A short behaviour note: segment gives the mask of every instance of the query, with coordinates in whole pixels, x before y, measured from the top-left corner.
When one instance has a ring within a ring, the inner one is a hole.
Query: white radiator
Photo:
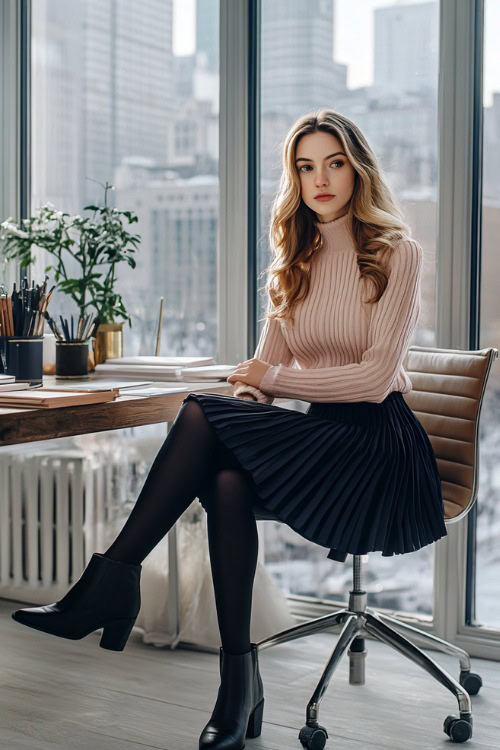
[[[38,604],[44,604],[62,597],[81,574],[95,551],[104,551],[108,539],[112,537],[113,521],[123,514],[123,502],[127,495],[125,484],[128,477],[126,451],[119,457],[88,451],[78,448],[60,447],[43,448],[28,445],[0,448],[0,597]]]

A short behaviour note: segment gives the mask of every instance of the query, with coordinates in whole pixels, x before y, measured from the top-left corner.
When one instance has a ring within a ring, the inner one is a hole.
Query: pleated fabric
[[[424,428],[405,401],[400,391],[392,391],[382,403],[365,402],[312,402],[306,413],[285,409],[278,406],[215,393],[190,393],[183,401],[195,398],[222,443],[232,454],[250,482],[256,496],[258,506],[266,509],[306,539],[329,549],[328,558],[344,562],[348,553],[359,555],[381,550],[383,556],[413,552],[447,535],[440,478],[432,446]]]

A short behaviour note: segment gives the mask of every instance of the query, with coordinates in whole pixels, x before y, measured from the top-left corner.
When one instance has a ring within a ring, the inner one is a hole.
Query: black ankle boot
[[[82,638],[98,628],[104,628],[99,645],[103,648],[116,651],[123,651],[139,612],[141,603],[140,592],[140,577],[142,566],[115,561],[95,552],[80,578],[60,601],[44,606],[20,609],[11,614],[13,619],[29,627],[60,637],[77,640]]]
[[[211,718],[203,730],[199,740],[199,749],[224,750],[242,750],[245,746],[245,737],[252,738],[260,736],[264,704],[263,685],[258,666],[257,647],[251,643],[251,651],[241,655],[228,654],[220,647],[220,669],[221,679],[216,702]]]

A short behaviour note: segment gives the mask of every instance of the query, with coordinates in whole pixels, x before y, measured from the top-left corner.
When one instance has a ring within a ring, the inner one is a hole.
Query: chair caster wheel
[[[443,730],[450,738],[454,742],[464,742],[471,738],[472,734],[472,716],[468,720],[455,715],[448,715],[444,721]]]
[[[328,735],[325,728],[319,725],[315,727],[305,725],[300,731],[298,737],[301,742],[303,747],[307,748],[307,750],[322,750],[325,746]]]
[[[470,695],[477,695],[483,683],[481,678],[478,674],[466,671],[460,672],[459,682],[465,689]]]

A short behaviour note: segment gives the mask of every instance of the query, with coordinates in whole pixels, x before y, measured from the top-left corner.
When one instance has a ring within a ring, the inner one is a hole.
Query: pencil
[[[12,301],[12,297],[8,297],[7,300],[7,313],[9,321],[8,327],[9,329],[9,335],[14,335],[14,331],[15,331],[14,327],[13,312]]]

